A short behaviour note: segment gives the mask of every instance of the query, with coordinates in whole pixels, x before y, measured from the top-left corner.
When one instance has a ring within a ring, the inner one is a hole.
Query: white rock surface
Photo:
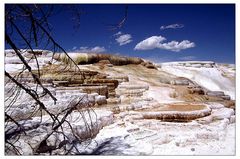
[[[86,113],[85,118],[86,123],[81,116],[83,115],[78,112],[75,112],[71,113],[67,119],[71,124],[74,132],[82,139],[86,139],[90,137],[89,135],[96,135],[103,127],[113,123],[113,116],[112,112],[103,110],[97,110],[93,113],[92,114],[91,112],[89,117]],[[20,141],[15,143],[15,146],[20,146],[20,151],[22,155],[32,155],[33,153],[32,149],[29,145],[30,143],[32,147],[36,147],[39,143],[44,137],[47,133],[51,132],[51,127],[52,121],[50,117],[46,115],[42,117],[42,119],[39,117],[32,118],[31,120],[26,120],[22,122],[19,122],[25,129],[29,127],[30,128],[26,133],[28,134],[20,136]],[[62,136],[58,134],[58,135],[54,137],[54,133],[49,139],[48,141],[49,145],[55,145],[56,143],[60,144],[60,141],[63,141],[63,136]],[[68,125],[67,123],[63,123],[63,132],[67,135],[69,140],[74,139],[72,135],[72,131]],[[14,123],[10,123],[6,128],[6,132],[16,131],[16,126]],[[86,124],[87,123],[90,127],[90,129],[87,129]],[[37,127],[37,130],[32,128]],[[37,124],[38,125],[41,124],[38,128]],[[91,133],[89,132],[90,130],[91,128]],[[56,153],[58,152],[52,152],[54,153],[52,154]],[[60,154],[63,153],[62,151]]]
[[[180,64],[180,62],[172,62],[168,63],[162,63],[161,66],[161,70],[168,72],[177,76],[184,77],[196,82],[198,84],[212,91],[222,91],[233,99],[235,99],[235,80],[232,80],[225,76],[223,76],[223,71],[216,65],[215,64],[213,68],[203,67],[197,67],[193,66],[190,62],[184,62],[190,65],[187,67]],[[195,61],[195,63],[202,63],[204,62],[199,61]],[[204,63],[209,63],[210,62],[206,62]]]
[[[216,109],[212,111],[212,115],[214,119],[219,119],[217,120],[222,119],[230,119],[231,116],[234,115],[234,110],[229,108],[219,108],[221,109]]]
[[[148,93],[148,97],[150,97],[156,100],[160,103],[168,103],[183,102],[180,100],[176,100],[178,99],[172,98],[171,99],[170,94],[174,92],[174,89],[167,87],[150,87]]]
[[[99,95],[98,97],[97,95],[95,99],[97,104],[100,105],[107,104],[107,101],[105,96],[103,96]]]
[[[174,86],[170,86],[166,83],[161,83],[159,77],[163,75],[171,79],[176,77],[170,74],[187,78],[212,91],[223,91],[234,99],[235,97],[235,86],[232,79],[234,78],[235,72],[232,66],[218,65],[211,61],[207,62],[194,61],[192,62],[179,62],[162,64],[159,70],[150,70],[144,67],[138,66],[118,66],[108,67],[102,70],[96,70],[97,67],[90,65],[80,66],[83,68],[99,71],[117,79],[122,75],[124,76],[117,89],[117,94],[115,98],[107,98],[96,93],[88,94],[82,93],[78,90],[66,90],[62,91],[49,86],[48,87],[58,100],[56,105],[47,96],[41,99],[46,106],[52,113],[57,114],[68,107],[75,104],[70,102],[74,99],[82,99],[77,108],[86,108],[90,106],[97,106],[96,103],[101,106],[95,108],[95,113],[80,113],[76,111],[72,112],[67,119],[73,127],[73,131],[77,134],[79,138],[93,138],[92,142],[86,141],[76,145],[80,153],[84,154],[107,155],[235,155],[235,113],[233,109],[227,108],[221,104],[216,102],[205,103],[212,113],[208,116],[187,122],[165,122],[153,119],[144,119],[144,113],[167,104],[172,103],[185,102],[182,100],[169,97],[175,91]],[[44,115],[42,119],[38,117],[29,118],[35,105],[29,96],[25,94],[20,94],[19,98],[15,104],[10,107],[4,107],[6,111],[16,118],[23,127],[27,129],[27,135],[22,135],[15,146],[20,146],[24,155],[32,155],[32,150],[29,146],[29,143],[36,147],[46,134],[51,131],[50,126],[52,122],[50,116]],[[20,62],[11,51],[6,50],[5,71],[13,72],[21,69],[22,64],[15,64]],[[62,135],[53,134],[49,139],[49,144],[59,143],[63,138]],[[39,62],[41,67],[47,63],[51,54],[44,53],[44,57],[39,57]],[[71,133],[69,125],[64,122],[64,131],[68,136],[70,140],[74,138]],[[13,122],[7,124],[5,131],[10,132],[16,131],[16,126]],[[92,129],[93,134],[90,134],[82,115],[85,115],[87,123]],[[64,154],[63,150],[56,150],[52,154]],[[13,85],[6,85],[4,89],[9,90]],[[33,68],[37,68],[33,60],[30,64]],[[117,109],[114,115],[111,111],[112,108]],[[5,92],[5,96],[9,96],[11,92]],[[76,54],[71,54],[72,58],[76,58]],[[90,118],[97,122],[91,123]],[[11,103],[7,101],[5,106]],[[152,114],[160,114],[157,111]],[[31,88],[35,85],[29,85]],[[41,120],[41,126],[38,125]],[[58,117],[62,118],[63,114]],[[194,113],[202,113],[198,111]]]
[[[101,130],[100,134],[107,134],[108,137],[115,135],[117,133],[107,133],[104,131],[110,132],[114,130],[118,130],[119,132],[117,134],[124,138],[124,134],[128,133],[129,137],[133,139],[131,141],[125,139],[125,144],[127,143],[135,148],[129,150],[128,153],[123,153],[128,155],[133,154],[141,154],[145,155],[149,154],[154,155],[221,155],[235,155],[235,134],[234,111],[229,108],[225,108],[220,104],[214,103],[210,103],[207,105],[213,109],[213,113],[209,116],[191,122],[185,123],[163,122],[157,120],[151,119],[147,120],[142,118],[138,112],[131,111],[127,112],[123,112],[119,114],[118,122],[105,128]],[[141,145],[149,148],[144,151],[139,152],[138,148],[134,147],[134,145]],[[110,149],[108,153],[111,154],[111,150]],[[140,116],[136,119],[135,116]],[[126,133],[119,133],[120,132],[125,132]],[[134,141],[135,144],[131,144]]]

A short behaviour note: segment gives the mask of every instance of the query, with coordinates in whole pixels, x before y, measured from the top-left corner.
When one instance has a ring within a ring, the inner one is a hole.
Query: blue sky
[[[80,18],[80,26],[77,30],[73,29],[74,23],[72,18],[72,14],[68,11],[63,11],[51,17],[49,21],[53,28],[52,36],[68,51],[75,51],[96,52],[111,53],[146,58],[158,62],[186,60],[212,60],[217,62],[230,63],[235,63],[235,5],[228,4],[209,4],[205,5],[201,4],[192,5],[176,4],[161,4],[149,5],[145,4],[139,5],[133,4],[129,4],[127,18],[123,26],[116,30],[109,30],[109,25],[117,23],[124,17],[126,5],[113,4],[109,5],[100,4],[90,5],[75,5],[83,13]]]

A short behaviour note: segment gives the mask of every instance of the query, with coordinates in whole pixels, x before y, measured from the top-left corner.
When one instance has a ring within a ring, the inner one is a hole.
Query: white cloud
[[[186,57],[182,57],[178,58],[181,60],[185,60],[188,61],[189,60],[193,60],[197,58],[194,56],[184,56]]]
[[[97,47],[92,48],[91,51],[94,52],[98,53],[103,52],[105,52],[107,50],[103,47],[95,46]]]
[[[162,26],[159,28],[162,29],[160,30],[171,29],[183,28],[185,26],[182,24],[170,24],[172,25]]]
[[[80,47],[80,49],[75,51],[79,52],[92,53],[98,53],[105,52],[106,51],[105,47],[96,46],[94,47],[90,48],[92,47]]]
[[[75,45],[72,49],[72,50],[76,50],[77,48]]]
[[[80,47],[80,50],[87,50],[89,48],[87,47]]]
[[[115,34],[112,36],[117,36],[122,34],[122,32],[120,31]]]
[[[132,40],[131,38],[133,37],[129,34],[123,34],[119,36],[115,39],[117,41],[120,46],[127,44],[133,41]]]
[[[160,43],[165,40],[166,40],[164,37],[160,36],[153,36],[151,37],[150,37],[142,41],[136,45],[134,49],[137,50],[149,50],[157,48]]]
[[[175,58],[167,56],[157,56],[151,55],[151,56],[144,58],[155,63],[162,63],[167,62],[176,61]]]
[[[173,51],[178,52],[182,50],[190,48],[195,47],[195,44],[194,43],[189,41],[190,40],[184,40],[180,42],[176,41],[172,41],[167,43],[160,44],[159,47],[160,48]]]
[[[194,43],[189,41],[190,40],[184,40],[180,42],[176,41],[166,42],[168,43],[164,43],[162,42],[166,40],[166,38],[162,36],[152,36],[140,42],[135,46],[134,50],[148,50],[155,49],[155,48],[168,50],[176,52],[182,51],[181,50],[190,48],[195,47],[195,45]]]

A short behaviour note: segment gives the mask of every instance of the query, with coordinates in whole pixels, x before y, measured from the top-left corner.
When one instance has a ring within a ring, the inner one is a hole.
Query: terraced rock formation
[[[213,62],[179,62],[168,64],[157,65],[139,58],[121,57],[115,55],[70,53],[69,54],[78,65],[81,71],[79,72],[70,67],[66,69],[69,62],[63,54],[56,54],[52,60],[49,52],[38,50],[37,53],[40,59],[40,77],[44,84],[55,96],[58,100],[56,104],[50,100],[47,96],[40,99],[53,114],[57,114],[72,105],[70,101],[81,98],[82,102],[75,109],[71,115],[69,121],[73,123],[74,129],[82,140],[82,143],[77,145],[80,154],[115,155],[208,155],[233,155],[235,151],[235,101],[232,94],[235,90],[230,80],[230,86],[226,92],[226,88],[229,83],[225,83],[226,78],[233,77],[232,70],[228,72],[228,69],[221,65],[221,70],[225,70],[225,76],[218,72],[220,68]],[[25,127],[29,135],[20,135],[20,142],[16,143],[16,146],[20,146],[22,154],[29,155],[33,153],[32,148],[27,143],[36,147],[42,136],[47,133],[48,127],[53,123],[49,123],[49,119],[39,112],[32,114],[37,106],[30,97],[22,93],[13,105],[5,108],[18,121]],[[6,53],[5,67],[12,75],[16,75],[22,65],[9,49]],[[86,120],[92,128],[93,134],[89,135],[89,132],[84,125],[83,119],[77,109],[91,106],[95,113],[91,113]],[[22,83],[28,84],[29,88],[30,87],[35,89],[36,85],[28,72],[24,72],[20,78]],[[210,89],[205,84],[201,84],[203,80],[209,81],[207,77],[211,78],[210,82],[217,82],[212,85],[220,85],[219,80],[224,79],[224,86],[216,90]],[[48,140],[48,147],[59,146],[61,142],[56,138],[52,138]],[[5,98],[11,96],[11,89],[14,85],[10,82],[5,87]],[[5,128],[9,134],[14,129],[14,123],[11,123]],[[51,150],[51,154],[64,154],[61,148],[60,150]],[[206,70],[222,77],[216,80],[217,76],[206,75]],[[38,152],[47,156],[50,152],[39,149]],[[200,77],[193,70],[205,76],[200,82]],[[31,57],[31,52],[24,53],[26,58]],[[94,118],[96,122],[91,125],[90,118]],[[30,64],[36,69],[34,62],[30,60]],[[34,126],[41,126],[35,131]],[[71,131],[67,126],[65,132]],[[180,69],[180,76],[177,72],[176,69]],[[38,117],[43,115],[42,122]],[[91,138],[94,142],[87,142]],[[9,105],[8,100],[4,105]],[[39,71],[35,71],[37,76]]]

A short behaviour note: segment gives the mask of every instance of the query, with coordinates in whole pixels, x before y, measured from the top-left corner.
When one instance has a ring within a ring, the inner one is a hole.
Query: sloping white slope
[[[163,63],[161,64],[161,68],[162,70],[175,75],[177,76],[189,78],[191,80],[211,91],[223,91],[223,92],[231,97],[231,99],[235,99],[235,80],[229,78],[225,76],[223,76],[223,72],[220,67],[219,68],[216,64],[213,68],[199,67],[191,67],[191,63],[188,67],[179,65],[177,62],[173,62],[175,63]],[[187,63],[189,62],[184,62]]]

